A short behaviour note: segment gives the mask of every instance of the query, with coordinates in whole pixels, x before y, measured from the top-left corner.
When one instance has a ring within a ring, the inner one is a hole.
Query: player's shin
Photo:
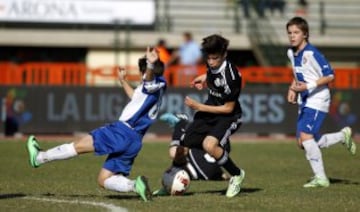
[[[324,178],[326,178],[326,176],[323,163],[322,155],[320,150],[314,139],[308,139],[310,140],[303,141],[302,144],[304,148],[306,153],[306,157],[309,162],[312,169],[315,175],[316,176]]]
[[[77,154],[76,150],[75,150],[73,142],[68,144],[63,144],[50,149],[46,151],[39,152],[38,156],[37,157],[37,162],[39,162],[41,164],[52,161],[57,160],[62,160],[71,158],[76,156]]]

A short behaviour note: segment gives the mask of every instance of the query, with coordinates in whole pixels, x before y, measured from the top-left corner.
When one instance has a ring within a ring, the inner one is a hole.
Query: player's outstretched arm
[[[235,106],[235,102],[227,102],[223,105],[216,106],[203,104],[188,96],[186,96],[185,99],[184,103],[188,106],[194,110],[199,111],[217,114],[228,114],[232,112]]]
[[[146,74],[144,79],[148,81],[149,81],[153,80],[155,75],[154,74],[153,72],[154,68],[154,64],[159,58],[157,50],[154,48],[147,47],[146,54],[147,63]]]
[[[125,69],[123,67],[119,67],[118,73],[118,77],[121,84],[125,92],[130,99],[132,98],[134,91],[134,90],[129,84],[126,79],[126,73],[127,73]]]

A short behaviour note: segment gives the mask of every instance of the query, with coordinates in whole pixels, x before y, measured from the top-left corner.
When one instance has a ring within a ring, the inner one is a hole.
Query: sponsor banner
[[[154,0],[72,0],[0,0],[0,21],[13,22],[26,22],[49,23],[76,23],[91,24],[114,24],[116,19],[121,25],[128,21],[133,25],[152,25],[155,20],[155,4]]]
[[[42,86],[16,87],[8,87],[0,86],[0,96],[8,101],[3,102],[1,117],[12,115],[20,122],[20,131],[24,133],[71,133],[79,131],[86,132],[110,122],[117,120],[121,112],[128,101],[127,97],[123,91],[117,87],[106,87],[102,88],[94,87],[46,87]],[[287,88],[264,88],[245,88],[240,98],[243,111],[243,124],[238,133],[255,133],[262,134],[277,133],[294,134],[297,116],[297,105],[291,105],[287,103],[286,98]],[[360,94],[360,90],[339,90],[333,92],[331,109],[323,127],[322,132],[329,132],[338,130],[347,125],[352,126],[354,130],[360,129],[360,108],[355,106],[360,104],[360,98],[354,98]],[[200,101],[205,101],[206,93],[190,89],[169,88],[163,102],[160,113],[168,112],[177,113],[188,113],[191,118],[195,112],[183,104],[185,96],[189,96]],[[158,121],[150,128],[150,132],[160,134],[171,134],[171,129],[164,123]]]

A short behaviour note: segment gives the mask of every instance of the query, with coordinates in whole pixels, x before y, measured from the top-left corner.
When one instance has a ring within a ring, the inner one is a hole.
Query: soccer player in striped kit
[[[92,131],[87,135],[71,143],[63,144],[42,152],[36,139],[33,135],[29,137],[27,143],[27,148],[29,155],[30,165],[35,168],[45,163],[57,160],[62,160],[72,158],[85,153],[95,152],[96,155],[108,155],[98,176],[98,184],[102,187],[109,190],[120,192],[136,192],[145,202],[151,199],[151,192],[145,176],[138,176],[135,181],[127,178],[130,173],[133,163],[142,146],[142,139],[148,129],[155,120],[158,114],[161,104],[163,95],[166,89],[166,82],[162,75],[164,71],[164,64],[159,60],[157,50],[148,48],[146,52],[146,57],[139,59],[139,67],[143,81],[135,90],[130,86],[126,80],[126,72],[122,69],[119,70],[119,80],[123,87],[125,93],[129,96],[130,100],[123,110],[118,120],[114,122],[96,129]]]
[[[302,186],[306,188],[321,187],[328,187],[330,184],[328,177],[326,175],[323,163],[322,154],[320,149],[339,143],[344,144],[352,155],[356,153],[356,146],[352,139],[352,131],[350,127],[345,127],[338,132],[320,135],[320,129],[325,118],[329,110],[330,104],[330,91],[328,85],[335,77],[334,72],[330,65],[323,55],[313,45],[309,43],[309,26],[306,20],[300,17],[295,17],[288,21],[286,26],[288,37],[290,44],[287,54],[291,62],[294,74],[294,79],[289,88],[287,98],[288,102],[294,104],[298,103],[299,109],[296,132],[296,135],[299,146],[305,150],[305,154],[315,176],[308,182]]]

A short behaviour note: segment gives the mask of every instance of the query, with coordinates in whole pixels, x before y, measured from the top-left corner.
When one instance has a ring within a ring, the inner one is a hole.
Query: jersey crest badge
[[[224,85],[224,80],[219,78],[216,78],[214,81],[215,86],[219,87]]]

